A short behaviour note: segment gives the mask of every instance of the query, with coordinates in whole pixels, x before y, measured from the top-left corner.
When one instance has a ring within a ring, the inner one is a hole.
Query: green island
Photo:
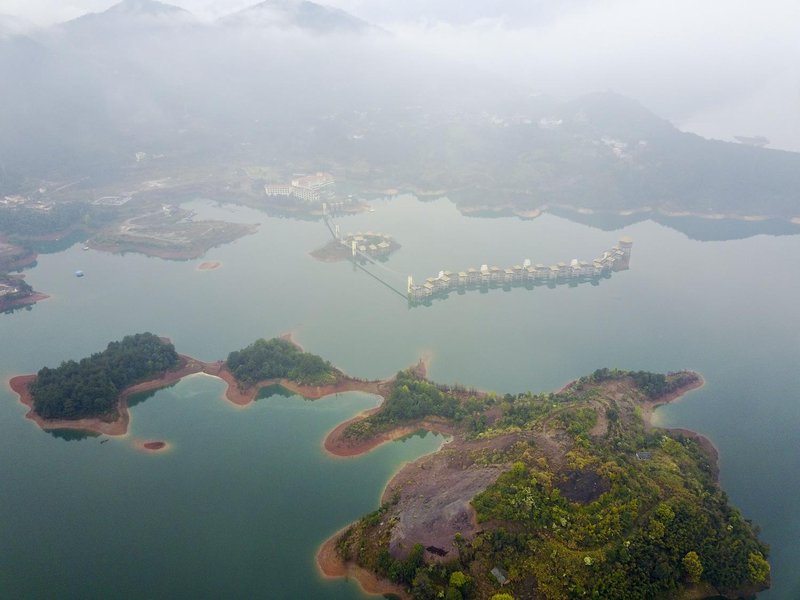
[[[35,379],[28,385],[36,413],[46,419],[79,419],[87,417],[117,416],[117,403],[121,391],[134,384],[160,374],[178,365],[179,357],[171,343],[151,333],[141,333],[124,337],[121,341],[111,342],[104,351],[96,353],[77,362],[73,360],[66,361],[56,368],[45,367],[38,371]]]
[[[314,354],[305,352],[289,340],[278,338],[267,340],[262,338],[243,349],[229,353],[226,363],[227,368],[241,387],[249,387],[266,380],[287,379],[301,385],[329,385],[335,383],[337,379],[336,371],[329,362]]]
[[[323,573],[330,577],[354,575],[368,590],[416,599],[473,599],[672,598],[749,597],[770,586],[769,548],[758,540],[758,530],[733,507],[717,483],[717,452],[708,440],[690,431],[657,429],[649,424],[652,409],[704,384],[700,375],[687,371],[664,374],[601,368],[554,393],[498,394],[429,382],[423,362],[384,381],[365,381],[349,377],[318,356],[302,350],[288,338],[261,339],[213,364],[177,354],[172,343],[149,332],[128,336],[89,357],[11,379],[11,385],[44,429],[69,426],[118,436],[128,430],[127,395],[162,387],[201,371],[227,381],[226,398],[237,405],[253,402],[261,388],[276,383],[310,399],[342,391],[360,390],[383,395],[383,405],[335,428],[325,439],[325,449],[336,456],[355,456],[386,441],[423,429],[448,433],[452,439],[436,452],[405,465],[388,484],[379,508],[329,539],[320,549],[317,560]],[[146,450],[162,450],[167,442],[142,443]]]
[[[226,361],[205,362],[177,353],[172,343],[151,333],[139,333],[108,344],[107,349],[77,361],[69,360],[54,368],[44,367],[35,374],[12,377],[9,385],[20,397],[20,401],[31,409],[27,416],[44,429],[72,429],[110,435],[124,435],[128,429],[129,417],[127,400],[132,395],[157,389],[171,385],[188,375],[203,373],[222,378],[228,385],[224,398],[235,405],[245,405],[255,400],[262,388],[277,384],[311,399],[343,391],[357,390],[379,393],[379,382],[364,381],[349,377],[318,356],[304,351],[288,338],[260,339],[243,349],[231,352]]]
[[[359,445],[394,428],[411,425],[450,432],[453,439],[438,451],[404,467],[387,486],[381,507],[327,541],[318,557],[322,571],[332,576],[350,574],[373,583],[370,591],[384,591],[415,599],[528,598],[664,598],[749,597],[769,586],[768,548],[758,540],[758,531],[733,507],[717,484],[716,452],[708,440],[689,431],[657,429],[648,425],[651,409],[703,384],[699,375],[689,372],[662,374],[600,369],[555,393],[498,395],[433,384],[409,370],[398,374],[381,409],[340,429],[337,443]]]

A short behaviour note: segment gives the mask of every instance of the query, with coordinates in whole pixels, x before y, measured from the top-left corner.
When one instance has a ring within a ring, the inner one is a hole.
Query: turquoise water
[[[402,291],[409,273],[416,279],[487,263],[506,267],[528,258],[545,263],[594,257],[626,234],[635,240],[630,268],[597,285],[470,293],[411,310],[401,298],[347,263],[322,264],[307,255],[330,237],[321,223],[274,219],[256,211],[200,201],[190,204],[202,216],[262,224],[258,233],[211,251],[202,259],[223,261],[218,271],[197,272],[200,260],[180,262],[81,251],[79,245],[41,257],[27,281],[53,297],[30,310],[0,316],[0,378],[85,355],[130,332],[149,330],[172,338],[179,351],[213,361],[259,337],[292,332],[300,343],[358,377],[384,377],[430,352],[431,378],[500,391],[550,390],[601,366],[656,370],[697,369],[708,385],[658,413],[661,424],[692,428],[708,435],[721,451],[721,480],[733,503],[762,527],[764,540],[772,546],[773,588],[764,599],[799,598],[800,518],[795,508],[800,492],[800,282],[800,236],[758,236],[728,242],[699,242],[651,221],[608,232],[547,215],[535,220],[463,218],[447,200],[424,203],[405,197],[373,203],[376,211],[338,220],[343,231],[372,230],[393,234],[403,247],[374,273]],[[44,433],[22,418],[24,411],[7,389],[0,390],[0,536],[0,589],[15,597],[207,597],[260,595],[275,598],[361,598],[353,582],[321,580],[314,567],[314,550],[328,535],[374,507],[389,476],[405,461],[437,448],[442,438],[430,436],[389,444],[357,460],[332,460],[319,447],[326,430],[378,400],[356,393],[313,402],[273,395],[241,410],[221,401],[222,382],[195,375],[133,407],[130,436],[100,444],[100,437],[70,442]],[[173,447],[163,454],[146,454],[133,449],[133,439],[167,439]]]

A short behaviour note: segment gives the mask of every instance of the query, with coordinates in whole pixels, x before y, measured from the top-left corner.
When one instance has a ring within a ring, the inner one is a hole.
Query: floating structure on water
[[[528,258],[520,265],[504,268],[483,264],[480,269],[472,268],[455,273],[450,271],[440,271],[438,276],[427,278],[423,284],[415,284],[412,277],[408,277],[407,293],[410,303],[424,302],[434,297],[445,295],[451,291],[462,291],[474,289],[486,289],[496,287],[508,288],[518,286],[532,287],[538,284],[553,285],[595,280],[610,276],[613,271],[628,270],[633,242],[629,237],[623,237],[618,244],[591,261],[581,261],[574,259],[569,263],[561,262],[554,265],[533,264]]]
[[[358,253],[372,257],[385,257],[400,246],[393,240],[391,236],[381,233],[375,233],[370,231],[364,233],[360,232],[354,233],[349,233],[342,237],[336,237],[339,243],[350,250],[352,257],[356,257]]]
[[[360,263],[385,261],[390,254],[400,248],[400,244],[395,241],[391,236],[381,233],[366,232],[348,233],[342,236],[339,231],[339,226],[335,225],[332,230],[335,238],[323,247],[313,251],[311,255],[321,261],[328,262],[343,260],[352,260]]]

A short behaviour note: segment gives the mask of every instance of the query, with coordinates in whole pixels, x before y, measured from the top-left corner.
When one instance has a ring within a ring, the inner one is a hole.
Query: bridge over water
[[[573,259],[568,263],[562,262],[552,265],[534,264],[527,258],[520,264],[504,268],[485,264],[478,268],[471,267],[464,271],[454,272],[444,270],[420,284],[415,283],[412,276],[408,275],[404,292],[395,280],[402,280],[403,275],[385,265],[375,257],[361,249],[355,241],[350,241],[350,254],[353,265],[408,302],[410,306],[427,305],[434,299],[448,297],[450,292],[461,294],[473,290],[503,289],[508,290],[517,286],[532,289],[538,286],[575,285],[586,282],[596,284],[600,279],[609,278],[614,271],[628,270],[633,242],[629,237],[622,237],[617,245],[601,253],[597,258],[587,261]],[[347,245],[332,217],[326,211],[323,219],[335,242]]]

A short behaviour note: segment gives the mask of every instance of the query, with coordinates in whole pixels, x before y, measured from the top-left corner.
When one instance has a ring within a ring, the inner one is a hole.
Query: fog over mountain
[[[598,4],[579,0],[557,3],[510,0],[488,3],[482,2],[366,0],[331,0],[328,6],[288,0],[263,2],[256,7],[247,0],[177,0],[173,3],[191,12],[202,22],[256,22],[255,14],[282,27],[304,20],[309,31],[332,26],[360,30],[366,22],[394,33],[397,43],[394,52],[438,58],[492,72],[509,82],[566,98],[607,88],[635,98],[677,125],[707,136],[731,140],[736,135],[768,137],[772,147],[800,150],[800,73],[797,68],[800,46],[793,24],[800,21],[800,5],[790,0],[770,0],[756,6],[744,0],[695,4],[686,0],[641,3],[629,0]],[[6,0],[3,11],[46,26],[91,12],[101,12],[113,5],[113,0],[85,0],[63,3],[52,0]],[[327,54],[336,53],[336,47],[328,43]],[[0,20],[0,32],[9,30]],[[359,53],[362,58],[372,49]]]
[[[128,164],[136,151],[183,160],[277,162],[300,159],[366,168],[375,178],[389,172],[434,186],[478,184],[468,169],[484,168],[513,182],[513,190],[583,190],[573,178],[549,179],[560,168],[539,166],[534,154],[549,151],[548,160],[589,168],[586,152],[602,162],[597,143],[626,155],[625,178],[645,168],[650,186],[683,167],[687,178],[712,153],[730,156],[716,174],[723,179],[750,150],[741,146],[703,146],[679,136],[673,125],[723,139],[766,140],[769,147],[800,151],[800,119],[798,115],[800,38],[790,33],[800,9],[792,3],[773,0],[756,11],[746,2],[696,6],[684,1],[640,4],[625,0],[605,4],[525,2],[407,3],[342,0],[325,5],[299,0],[268,0],[262,3],[134,0],[62,3],[9,1],[4,8],[13,15],[0,21],[0,76],[12,82],[0,100],[0,175],[8,191],[34,178],[69,172],[97,175]],[[793,161],[768,153],[763,172],[792,173]],[[639,184],[624,183],[617,164],[613,195],[642,194]],[[605,91],[605,101],[584,106],[583,96]],[[705,157],[683,166],[677,155]],[[600,106],[604,108],[587,122],[580,120]]]

